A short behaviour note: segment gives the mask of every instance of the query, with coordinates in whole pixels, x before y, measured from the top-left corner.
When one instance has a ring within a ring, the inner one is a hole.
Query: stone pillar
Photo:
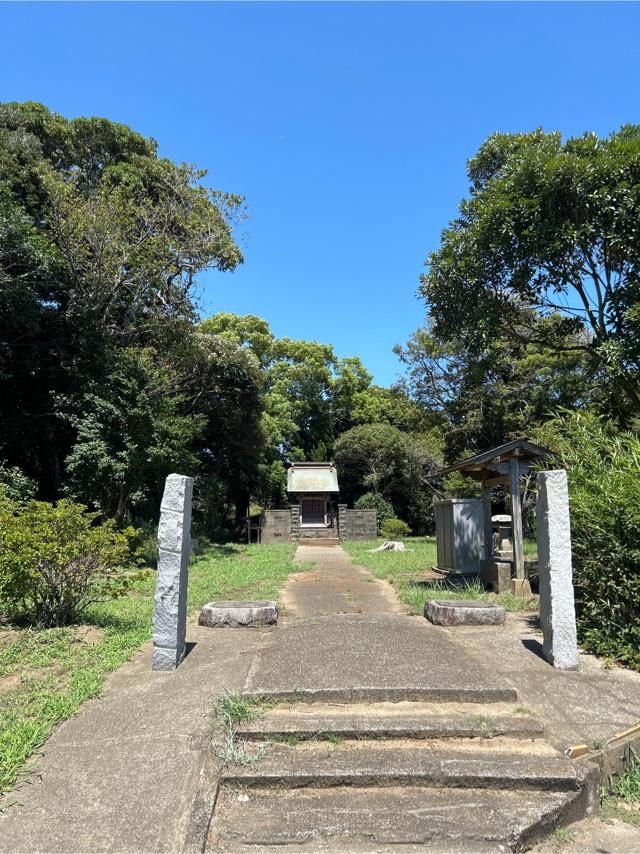
[[[291,505],[291,542],[297,543],[299,539],[300,531],[300,505]]]
[[[153,621],[153,670],[168,671],[175,670],[185,655],[187,604],[188,566],[190,547],[190,533],[192,502],[193,478],[172,473],[166,479],[158,531],[158,560]]]
[[[570,523],[567,479],[566,470],[542,471],[537,475],[538,495],[536,508],[539,576],[540,582],[540,620],[543,633],[543,655],[554,667],[563,670],[578,670],[578,657],[571,552]]]
[[[338,533],[339,539],[344,541],[348,539],[347,522],[347,504],[338,504]]]

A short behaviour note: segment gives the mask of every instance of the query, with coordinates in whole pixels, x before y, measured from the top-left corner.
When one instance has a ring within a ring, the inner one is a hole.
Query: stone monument
[[[537,477],[538,495],[536,506],[540,595],[540,621],[543,633],[543,655],[555,668],[563,670],[577,670],[579,665],[578,656],[572,566],[568,491],[566,470],[554,470],[540,472]]]
[[[184,657],[186,646],[186,634],[188,567],[190,547],[190,533],[192,502],[193,478],[172,473],[166,478],[158,532],[158,559],[153,621],[153,640],[154,648],[152,669],[162,671],[174,671]]]

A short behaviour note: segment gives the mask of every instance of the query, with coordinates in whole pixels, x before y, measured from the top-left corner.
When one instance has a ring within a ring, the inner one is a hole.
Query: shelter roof
[[[288,470],[288,480],[287,491],[294,494],[307,493],[338,493],[339,489],[336,468],[331,462],[295,462]]]
[[[503,474],[504,464],[508,462],[513,458],[517,458],[521,467],[530,468],[537,460],[550,459],[552,455],[551,451],[541,446],[536,445],[522,438],[517,439],[471,457],[453,465],[441,469],[440,474],[446,474],[456,471],[473,478],[480,480],[498,476]]]

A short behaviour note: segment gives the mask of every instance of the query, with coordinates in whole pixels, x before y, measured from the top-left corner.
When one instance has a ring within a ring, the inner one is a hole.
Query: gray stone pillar
[[[347,524],[347,504],[338,504],[338,533],[339,539],[344,541],[348,539]]]
[[[540,586],[540,620],[543,633],[543,655],[554,667],[563,670],[578,670],[578,657],[571,551],[570,522],[567,477],[565,470],[541,471],[537,476],[538,494],[536,510],[537,522],[538,559]]]
[[[300,529],[300,505],[291,505],[291,542],[297,543],[299,539]]]
[[[187,596],[193,478],[172,473],[166,479],[158,531],[158,560],[153,621],[153,670],[168,671],[175,670],[184,657],[186,644]]]

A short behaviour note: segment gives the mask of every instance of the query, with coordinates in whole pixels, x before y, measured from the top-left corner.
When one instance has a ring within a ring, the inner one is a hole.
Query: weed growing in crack
[[[260,744],[254,751],[247,750],[247,743],[241,740],[237,740],[235,733],[229,732],[223,741],[214,741],[213,745],[214,753],[226,765],[245,765],[257,763],[263,758],[266,753],[268,747],[267,743]]]
[[[522,716],[530,715],[531,714],[530,710],[526,707],[522,706],[515,706],[512,711],[512,714]]]

